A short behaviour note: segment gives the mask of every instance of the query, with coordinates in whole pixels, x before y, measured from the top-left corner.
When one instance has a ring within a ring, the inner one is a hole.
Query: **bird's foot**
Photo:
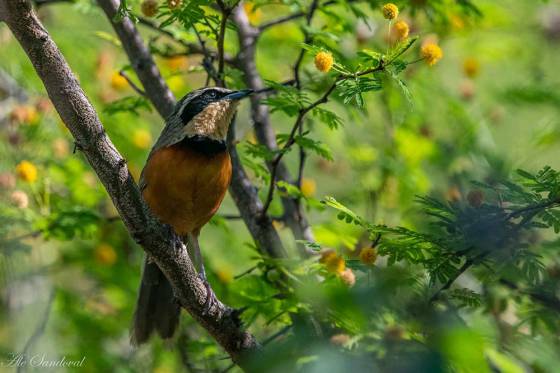
[[[206,290],[206,298],[205,302],[203,306],[203,310],[202,314],[204,315],[208,315],[213,305],[217,303],[217,298],[206,277],[204,274],[199,274],[198,276],[204,285]]]
[[[185,246],[185,245],[182,239],[174,230],[172,226],[168,224],[164,224],[164,225],[168,231],[168,233],[172,238],[172,244],[176,253],[181,251]]]

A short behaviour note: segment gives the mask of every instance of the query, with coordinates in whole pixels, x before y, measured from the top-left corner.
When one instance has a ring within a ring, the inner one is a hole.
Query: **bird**
[[[198,241],[200,231],[216,212],[220,206],[230,183],[232,174],[232,166],[226,143],[226,138],[230,124],[236,112],[240,100],[252,94],[253,90],[232,90],[220,87],[206,87],[190,92],[177,102],[171,115],[167,117],[164,128],[149,154],[139,180],[139,188],[148,207],[161,222],[170,226],[186,245],[200,278],[206,286],[207,293],[205,310],[208,310],[215,297],[207,279]],[[171,285],[157,265],[146,256],[131,333],[131,341],[133,345],[139,345],[147,341],[155,331],[163,339],[171,339],[179,323],[180,306],[174,296]]]

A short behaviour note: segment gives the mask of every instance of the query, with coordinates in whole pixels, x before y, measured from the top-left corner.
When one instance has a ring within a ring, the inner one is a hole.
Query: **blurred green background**
[[[412,96],[410,104],[394,85],[365,95],[366,105],[363,110],[349,110],[338,100],[326,105],[340,115],[344,126],[334,131],[319,122],[309,123],[314,137],[323,142],[332,150],[333,162],[310,155],[301,191],[308,199],[308,216],[318,243],[352,258],[364,239],[359,228],[335,219],[336,214],[317,203],[325,196],[333,196],[372,222],[420,228],[426,219],[417,213],[415,195],[429,195],[443,200],[462,199],[471,190],[470,179],[489,181],[508,176],[516,167],[534,171],[545,165],[560,167],[558,155],[560,96],[560,3],[556,1],[475,1],[483,16],[471,16],[447,1],[404,1],[400,18],[409,21],[412,34],[423,40],[438,40],[445,57],[433,68],[419,62],[405,71],[405,79]],[[155,341],[137,350],[129,347],[128,336],[144,255],[125,230],[104,190],[79,151],[74,153],[72,139],[49,102],[30,63],[6,26],[0,23],[0,69],[21,91],[20,99],[4,91],[0,96],[0,354],[6,362],[12,353],[21,352],[78,360],[86,356],[83,372],[174,371],[221,371],[230,365],[225,355],[204,331],[184,313],[177,345]],[[75,3],[42,6],[37,13],[62,51],[99,114],[108,133],[137,179],[151,146],[163,125],[156,112],[139,106],[137,113],[117,111],[114,101],[136,94],[118,72],[129,64],[102,12],[87,0]],[[456,326],[444,330],[432,344],[439,346],[439,356],[419,359],[418,371],[438,371],[439,359],[452,361],[461,371],[485,371],[489,359],[503,371],[557,371],[560,361],[558,334],[524,330],[523,319],[512,307],[499,323],[487,309],[464,314],[470,328]],[[253,305],[245,315],[251,330],[262,340],[278,331],[287,320],[285,313],[272,323],[271,319],[284,307],[269,299],[275,292],[258,271],[238,279],[234,278],[260,261],[242,220],[230,218],[239,214],[229,195],[210,225],[202,231],[201,245],[212,285],[221,300],[232,306]],[[258,42],[258,67],[264,78],[280,82],[289,78],[303,38],[299,26],[287,23],[266,31]],[[381,50],[387,45],[387,23],[375,7],[362,4],[370,26],[341,10],[353,30],[339,30],[321,13],[327,31],[337,34],[338,50],[350,60],[362,48]],[[205,84],[199,56],[155,57],[159,68],[177,98]],[[359,333],[344,332],[341,343],[334,340],[298,361],[300,371],[340,371],[350,366],[360,369],[363,354],[348,362],[348,355],[338,355],[330,347],[344,344],[350,352],[360,344]],[[390,312],[384,310],[376,328],[367,332],[412,341],[409,330]],[[237,135],[244,160],[250,160],[243,143],[255,141],[246,102],[241,105],[237,123]],[[286,2],[247,11],[255,24],[289,13],[294,6]],[[288,132],[294,122],[282,113],[274,113],[272,119],[276,132]],[[302,64],[307,83],[322,85],[309,55]],[[279,221],[275,225],[288,248],[295,249],[295,243],[289,230]],[[145,38],[161,45],[173,42],[139,26]],[[237,52],[235,32],[229,31],[226,40],[226,52]],[[500,327],[514,334],[502,349]],[[285,157],[295,175],[297,151]],[[194,42],[194,36],[174,26],[177,33]],[[408,276],[405,268],[398,266],[392,276]],[[343,318],[364,317],[348,308]],[[274,201],[271,214],[280,213],[280,202]],[[237,73],[230,71],[233,83],[241,87]],[[267,184],[254,178],[264,196]],[[269,357],[269,371],[276,371],[274,357]],[[357,283],[370,281],[368,276],[358,276]],[[140,13],[139,3],[131,2],[134,11]],[[386,266],[380,257],[377,266]],[[415,362],[411,357],[408,372]]]

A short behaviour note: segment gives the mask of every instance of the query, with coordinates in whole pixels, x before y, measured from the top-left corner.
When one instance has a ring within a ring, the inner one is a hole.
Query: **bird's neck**
[[[194,117],[185,127],[185,133],[188,137],[199,136],[206,137],[212,140],[222,141],[226,139],[229,126],[235,113],[238,102],[224,100],[210,104],[201,112]]]

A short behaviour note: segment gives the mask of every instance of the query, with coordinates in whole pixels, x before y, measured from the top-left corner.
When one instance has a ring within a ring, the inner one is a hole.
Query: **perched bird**
[[[173,112],[167,119],[164,129],[152,149],[142,173],[139,185],[144,199],[154,214],[164,223],[169,225],[184,241],[197,269],[199,276],[205,284],[208,294],[205,307],[209,308],[215,296],[207,281],[198,240],[201,229],[217,211],[224,197],[231,180],[232,165],[226,146],[226,138],[229,126],[236,111],[239,100],[251,94],[250,90],[233,91],[225,88],[210,87],[196,90],[188,94],[178,102]],[[154,330],[163,338],[172,338],[179,321],[180,306],[174,298],[171,286],[157,265],[146,258],[138,297],[131,338],[133,344],[140,344],[147,341]]]

